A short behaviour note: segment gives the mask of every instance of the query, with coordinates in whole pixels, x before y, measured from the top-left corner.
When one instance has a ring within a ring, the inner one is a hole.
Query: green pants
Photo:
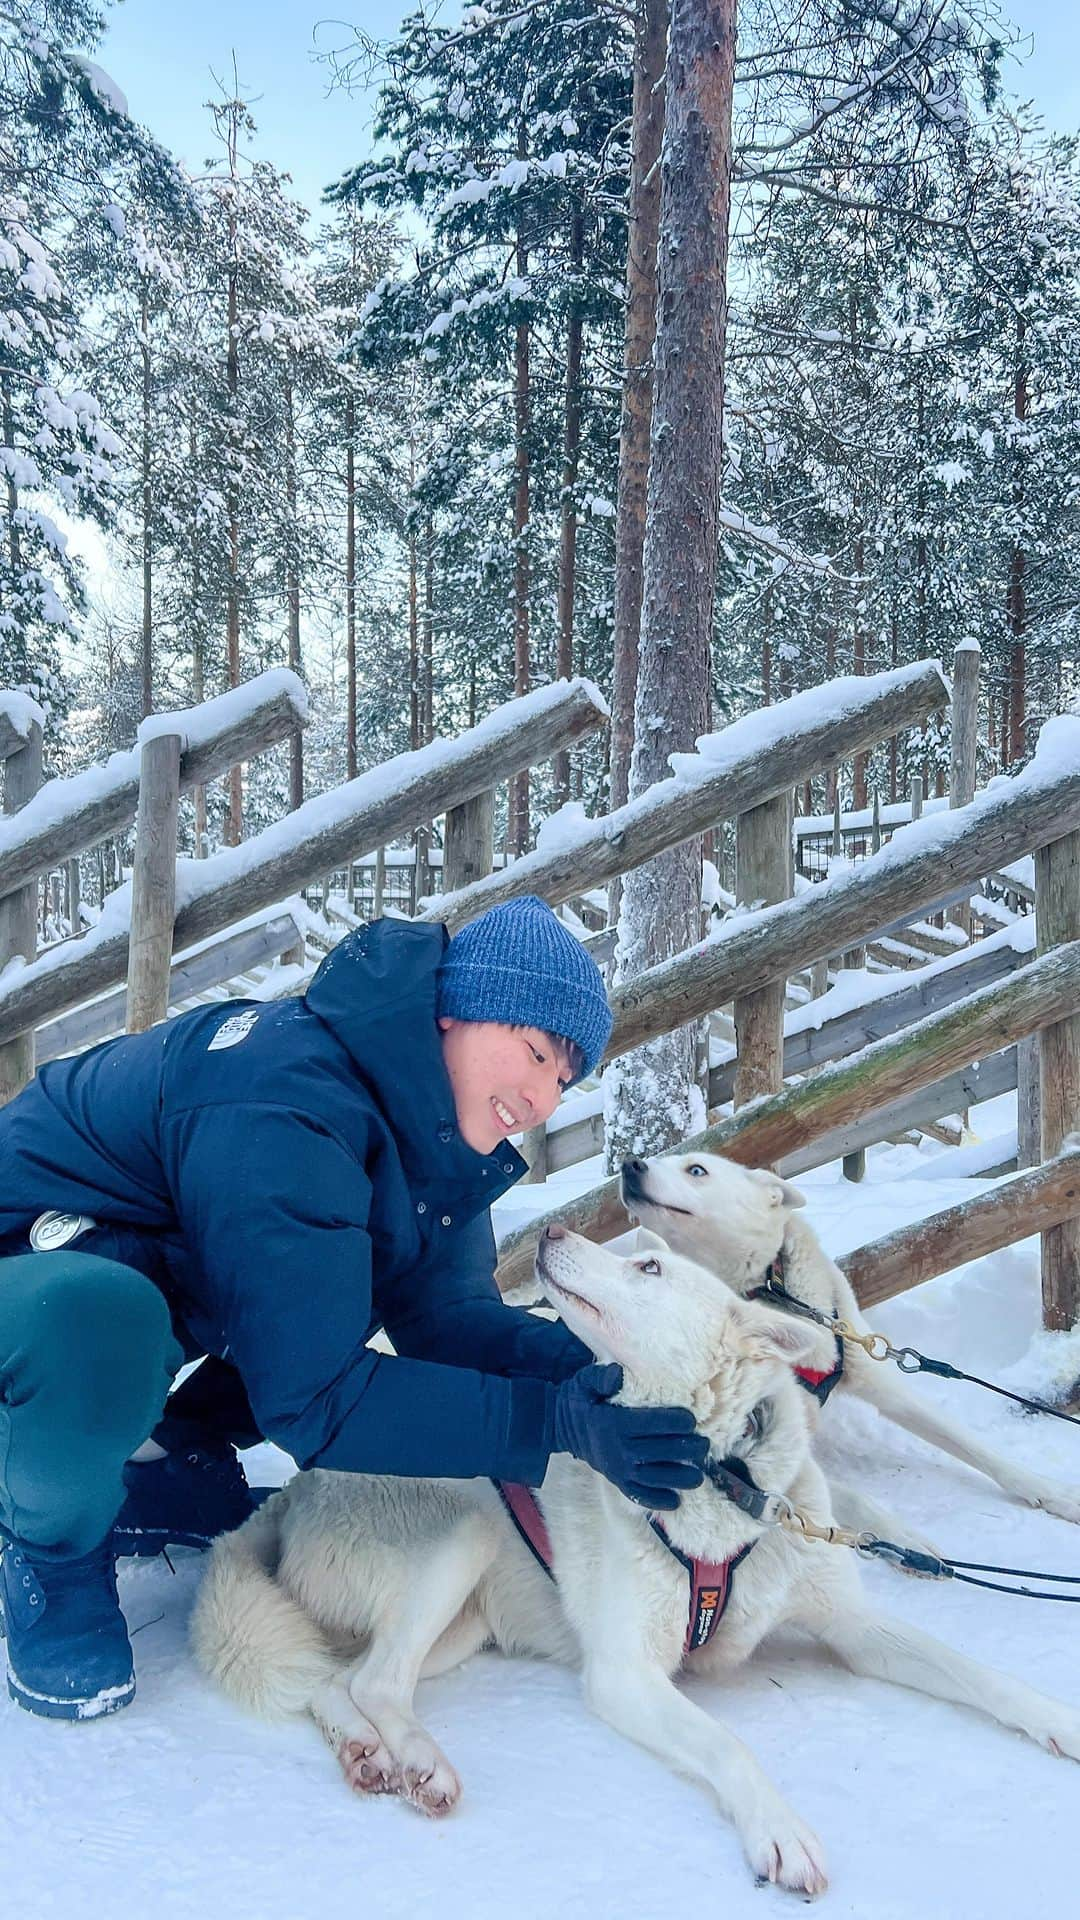
[[[89,1254],[65,1251],[14,1256],[0,1261],[0,1529],[47,1557],[78,1556],[89,1552],[106,1537],[124,1498],[123,1464],[154,1428],[183,1354],[173,1336],[166,1300],[150,1280],[127,1266]]]

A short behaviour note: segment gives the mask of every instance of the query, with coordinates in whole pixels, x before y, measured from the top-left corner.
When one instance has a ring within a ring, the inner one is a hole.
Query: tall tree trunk
[[[710,720],[710,666],[721,461],[728,222],[730,206],[732,92],[735,38],[735,0],[674,0],[669,41],[665,137],[661,165],[660,277],[640,651],[630,788],[635,797],[667,774],[671,750],[691,750]],[[608,1160],[662,1150],[703,1122],[705,1105],[695,1079],[697,1034],[691,1025],[651,1043],[609,1069],[606,1109]],[[619,925],[618,967],[625,978],[693,944],[700,936],[701,846],[694,840],[626,875]]]
[[[345,411],[346,456],[346,579],[345,584],[347,663],[347,708],[346,773],[349,780],[357,776],[357,670],[356,647],[356,510],[355,453],[356,411],[354,390],[350,384],[346,392]]]
[[[575,492],[577,482],[581,429],[581,382],[583,319],[577,283],[583,263],[584,229],[582,214],[576,211],[571,225],[570,262],[575,283],[571,291],[567,327],[564,437],[560,503],[560,554],[559,561],[557,678],[570,679],[574,668],[573,630],[576,577],[577,522]],[[570,799],[570,753],[561,751],[554,758],[555,804],[562,805]]]
[[[239,369],[238,236],[234,197],[230,204],[228,224],[229,258],[227,308],[228,325],[226,379],[229,415],[228,426],[229,456],[226,510],[228,529],[228,571],[226,589],[227,678],[230,689],[240,685],[239,476],[239,438],[238,427]],[[239,845],[242,836],[243,814],[242,767],[238,764],[229,771],[228,782],[228,804],[224,829],[225,845]],[[228,150],[230,179],[237,181],[237,113],[234,109],[229,121]]]
[[[669,17],[668,0],[639,0],[635,23],[632,147],[624,339],[624,388],[619,451],[614,598],[612,717],[610,739],[610,806],[614,810],[628,799],[634,728],[653,391],[653,358],[657,304],[657,254],[661,191],[659,159],[664,129],[664,75]],[[620,886],[616,881],[611,890],[611,915],[617,915]]]
[[[1013,766],[1026,758],[1026,552],[1021,526],[1025,503],[1025,450],[1022,444],[1022,427],[1028,416],[1028,372],[1025,353],[1025,322],[1022,316],[1018,319],[1014,389],[1014,415],[1018,431],[1013,451],[1012,494],[1013,541],[1010,558],[1007,609],[1009,644],[1008,692],[1009,696],[1008,741],[1008,763]]]
[[[528,527],[530,511],[530,438],[531,416],[530,374],[530,327],[526,320],[516,327],[514,366],[515,454],[514,531],[514,692],[517,697],[529,692],[531,673],[529,609],[529,578]],[[529,774],[526,768],[509,781],[509,851],[517,856],[525,852],[529,841],[530,811]],[[523,230],[519,228],[516,253],[516,273],[523,282],[528,276],[528,256]],[[526,135],[523,127],[517,144],[520,157],[526,157]]]
[[[284,381],[284,405],[286,449],[286,496],[287,518],[286,576],[288,666],[299,675],[302,668],[300,633],[300,599],[298,499],[294,391],[292,376],[290,371]],[[290,737],[290,810],[295,810],[303,804],[304,792],[303,744],[300,729],[294,729]]]
[[[867,583],[865,575],[865,533],[860,509],[860,516],[856,526],[853,547],[854,572],[856,577],[853,605],[853,673],[862,676],[866,671],[866,603]],[[853,805],[856,810],[865,809],[868,803],[867,786],[867,757],[864,751],[853,756]],[[853,369],[856,365],[859,331],[858,299],[853,289],[849,294],[849,327]]]
[[[17,516],[19,505],[18,489],[11,467],[6,468],[7,527],[9,563],[13,579],[17,584],[22,568],[20,530]],[[14,449],[14,417],[11,399],[10,377],[6,371],[0,374],[0,420],[2,424],[4,446]],[[18,619],[14,636],[16,651],[13,666],[16,682],[28,681],[29,663],[26,642],[26,629],[25,620],[21,615]]]
[[[422,731],[424,743],[430,743],[434,735],[434,680],[433,657],[434,593],[434,528],[430,513],[425,519],[424,540],[424,599],[421,632],[422,657],[421,661]]]
[[[192,511],[191,533],[192,689],[194,704],[201,704],[205,696],[205,632],[202,615],[202,573],[197,504]],[[209,853],[206,785],[198,784],[193,793],[194,808],[195,858],[204,858]],[[193,407],[189,419],[188,439],[190,468],[193,479],[197,470],[197,432]]]
[[[140,459],[141,463],[142,555],[141,682],[141,713],[144,718],[153,713],[153,563],[152,520],[153,498],[151,467],[152,425],[152,376],[150,338],[150,313],[148,280],[145,273],[142,277],[140,312],[140,346],[142,367]]]

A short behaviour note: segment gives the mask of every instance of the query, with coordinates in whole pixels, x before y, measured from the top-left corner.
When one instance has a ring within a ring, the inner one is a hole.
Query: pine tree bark
[[[583,341],[583,317],[576,285],[572,292],[567,324],[564,439],[560,503],[560,547],[558,593],[558,637],[556,678],[572,678],[574,659],[573,636],[576,575],[576,550],[577,520],[575,499],[581,434],[581,376]],[[564,805],[570,798],[570,755],[564,751],[554,758],[555,804]],[[584,225],[581,213],[574,214],[571,231],[570,266],[576,281],[583,263]]]
[[[193,702],[198,706],[205,698],[205,634],[202,616],[202,568],[197,504],[193,504],[191,526],[192,685]],[[206,858],[209,852],[206,786],[199,784],[193,789],[195,858]],[[191,476],[196,474],[198,445],[194,406],[189,417],[188,441]]]
[[[1021,316],[1017,324],[1017,343],[1014,379],[1014,417],[1017,424],[1017,440],[1013,450],[1012,514],[1015,532],[1010,557],[1007,609],[1009,644],[1008,697],[1008,764],[1015,765],[1026,759],[1026,550],[1019,529],[1025,506],[1023,427],[1028,415],[1028,374],[1025,351],[1025,322]]]
[[[346,773],[349,780],[357,776],[357,669],[356,646],[356,515],[355,448],[356,416],[355,395],[351,387],[347,388],[345,404],[346,466],[346,578],[345,582],[347,677]]]
[[[653,359],[657,302],[657,250],[660,214],[660,152],[664,129],[664,90],[662,82],[666,57],[669,9],[667,0],[640,0],[635,22],[632,152],[624,341],[624,393],[620,435],[615,558],[612,713],[610,739],[610,810],[624,805],[629,795],[630,764],[633,746],[653,390]],[[613,882],[611,917],[618,912],[619,885]]]
[[[528,693],[531,679],[528,528],[530,513],[530,444],[531,410],[530,377],[530,323],[521,321],[516,328],[514,364],[515,456],[514,537],[514,696]],[[529,773],[525,768],[509,782],[509,852],[518,856],[527,849],[529,837],[530,791]],[[524,235],[519,228],[515,269],[520,280],[527,280],[528,256]],[[524,129],[519,140],[519,153],[523,158],[527,150]]]
[[[238,437],[239,365],[238,233],[234,198],[230,203],[228,226],[227,354],[226,365],[229,456],[226,509],[228,528],[228,570],[226,586],[226,639],[228,687],[233,688],[240,684],[239,532]],[[228,803],[223,836],[226,845],[239,845],[242,835],[242,767],[231,768],[228,781]],[[229,121],[228,150],[230,179],[237,180],[237,116],[234,111]]]
[[[300,674],[302,666],[300,631],[300,600],[298,498],[294,388],[290,371],[285,377],[283,390],[285,435],[286,541],[287,659],[290,670]],[[294,728],[289,739],[290,811],[302,806],[304,795],[303,743],[300,728]]]
[[[671,750],[690,750],[710,720],[710,671],[720,478],[735,22],[735,0],[676,0],[672,13],[667,66],[666,126],[661,164],[660,265],[640,650],[630,782],[632,798],[666,775]],[[696,1031],[693,1024],[651,1043],[609,1073],[606,1112],[609,1164],[631,1153],[662,1151],[701,1123],[705,1106],[695,1079]],[[619,924],[618,977],[626,978],[695,942],[700,936],[701,842],[692,841],[626,876]]]
[[[424,539],[424,599],[421,632],[422,655],[421,659],[422,735],[424,744],[431,743],[434,733],[434,676],[433,653],[434,603],[434,526],[430,513],[425,520]]]
[[[141,397],[141,438],[140,447],[142,532],[141,713],[144,719],[153,712],[153,557],[152,524],[153,496],[151,469],[152,430],[152,378],[148,279],[142,275],[140,313],[140,345],[142,368]]]

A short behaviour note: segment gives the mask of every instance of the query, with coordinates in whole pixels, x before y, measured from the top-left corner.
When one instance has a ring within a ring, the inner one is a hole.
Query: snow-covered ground
[[[787,1909],[792,1897],[752,1886],[736,1839],[706,1795],[587,1716],[573,1673],[489,1655],[422,1689],[422,1713],[465,1779],[464,1803],[448,1822],[430,1824],[397,1802],[365,1802],[350,1796],[312,1725],[262,1726],[232,1708],[194,1671],[184,1640],[200,1557],[178,1554],[174,1563],[125,1563],[120,1589],[134,1637],[140,1694],[116,1719],[74,1728],[45,1725],[2,1705],[0,1827],[6,1913],[290,1920],[331,1914],[377,1920],[434,1912],[448,1920],[581,1916],[641,1920],[705,1908],[730,1920],[759,1920]],[[827,1845],[832,1881],[823,1911],[867,1920],[941,1920],[969,1910],[991,1920],[1050,1909],[1071,1912],[1076,1896],[1071,1834],[1080,1811],[1080,1771],[972,1714],[845,1674],[796,1641],[775,1642],[725,1687],[690,1682],[690,1692],[743,1738]],[[825,1466],[848,1478],[857,1469],[876,1498],[909,1516],[953,1556],[1080,1573],[1080,1534],[1059,1520],[1013,1507],[994,1487],[859,1408],[832,1402],[819,1447]],[[872,1314],[889,1335],[1013,1384],[1045,1385],[1055,1357],[1038,1330],[1038,1251],[1033,1241],[946,1276]],[[882,1605],[978,1656],[1080,1705],[1080,1617],[1061,1606],[916,1581],[873,1567],[863,1577]],[[828,1167],[804,1180],[815,1222],[835,1253],[978,1190],[973,1180],[917,1177],[920,1157],[940,1176],[940,1148],[875,1150],[867,1183],[855,1189]],[[922,1379],[914,1384],[1025,1461],[1080,1485],[1080,1433],[1059,1422],[1027,1418],[974,1388]],[[247,1458],[251,1478],[282,1478],[284,1457],[262,1448]],[[1008,1125],[1004,1102],[975,1116],[988,1135]],[[517,1190],[539,1205],[545,1189]]]

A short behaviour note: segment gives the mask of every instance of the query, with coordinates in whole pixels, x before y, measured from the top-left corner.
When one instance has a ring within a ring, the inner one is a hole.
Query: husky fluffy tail
[[[266,1718],[306,1712],[316,1691],[340,1669],[341,1658],[311,1616],[292,1600],[276,1580],[281,1528],[289,1496],[287,1487],[271,1497],[241,1528],[218,1539],[211,1550],[207,1572],[198,1591],[190,1629],[196,1663],[239,1705]]]

